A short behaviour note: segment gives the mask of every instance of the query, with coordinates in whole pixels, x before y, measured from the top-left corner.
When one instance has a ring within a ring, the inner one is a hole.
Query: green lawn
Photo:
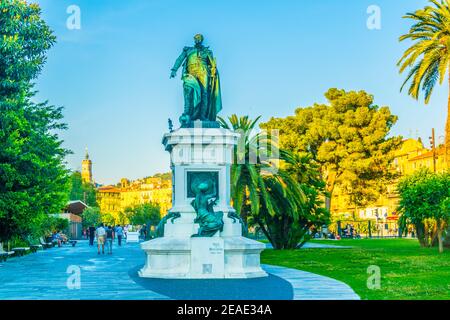
[[[262,263],[283,266],[303,270],[330,277],[346,283],[363,299],[376,300],[384,299],[393,300],[426,299],[450,299],[450,250],[440,255],[435,248],[421,248],[416,240],[400,239],[362,239],[364,240],[314,241],[316,243],[339,245],[353,247],[346,249],[307,249],[283,251],[265,250],[261,257]],[[368,273],[367,268],[372,265],[380,266],[381,272],[381,290],[370,290],[367,286]]]

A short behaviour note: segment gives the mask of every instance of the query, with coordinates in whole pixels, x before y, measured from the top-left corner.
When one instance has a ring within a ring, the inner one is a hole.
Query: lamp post
[[[432,136],[428,139],[430,139],[431,149],[432,147],[433,163],[433,171],[435,174],[437,170],[436,165],[436,151],[435,134],[435,130],[436,129],[432,128]]]

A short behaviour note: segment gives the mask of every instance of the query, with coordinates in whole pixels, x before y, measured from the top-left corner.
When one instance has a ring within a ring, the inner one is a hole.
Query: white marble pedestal
[[[212,237],[210,238],[191,238],[190,267],[190,276],[193,278],[220,278],[224,277],[224,240],[219,237]]]
[[[242,227],[240,222],[228,217],[229,213],[235,211],[230,205],[230,172],[232,161],[232,153],[239,136],[231,131],[224,129],[212,129],[193,128],[189,129],[180,129],[164,136],[163,143],[171,155],[171,163],[173,178],[173,206],[169,213],[178,213],[180,217],[173,221],[169,219],[164,227],[164,236],[156,239],[141,243],[141,247],[146,253],[146,264],[139,272],[139,276],[151,278],[182,279],[229,278],[249,278],[264,277],[268,274],[260,267],[260,254],[264,249],[266,245],[242,236]],[[199,227],[194,221],[196,214],[191,202],[194,198],[189,183],[195,176],[206,174],[216,179],[218,202],[214,208],[215,212],[223,212],[224,229],[213,237],[203,238],[191,237],[197,233]]]
[[[212,278],[216,279],[225,278],[254,278],[267,276],[260,266],[260,254],[265,247],[264,244],[242,237],[236,237],[224,238],[220,237],[206,238],[176,238],[164,237],[145,242],[141,244],[141,248],[146,252],[146,264],[139,272],[139,276],[150,278],[181,279],[199,279]]]

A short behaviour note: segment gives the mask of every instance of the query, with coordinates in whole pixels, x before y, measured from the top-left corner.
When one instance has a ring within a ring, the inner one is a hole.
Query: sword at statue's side
[[[216,107],[216,103],[214,100],[216,88],[217,68],[216,58],[212,58],[211,61],[211,90],[209,99],[211,107],[210,113],[210,117],[212,115],[216,116],[217,112]],[[214,109],[211,108],[214,106]]]

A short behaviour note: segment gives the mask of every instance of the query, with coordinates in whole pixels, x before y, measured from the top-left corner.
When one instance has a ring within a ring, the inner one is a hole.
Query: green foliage
[[[313,228],[318,228],[329,221],[329,212],[323,208],[323,204],[320,199],[324,194],[324,184],[317,169],[311,158],[305,155],[298,156],[286,151],[278,150],[275,138],[266,133],[251,134],[259,118],[252,122],[248,117],[238,118],[235,114],[229,118],[230,125],[223,119],[219,119],[222,126],[241,134],[238,145],[235,149],[231,178],[233,207],[251,224],[258,225],[275,249],[284,249],[295,248],[309,240],[308,231]],[[275,165],[281,160],[283,167]]]
[[[130,215],[134,212],[130,209],[128,209],[124,212],[114,213],[105,212],[107,213],[101,213],[101,222],[102,222],[106,225],[112,225],[110,226],[117,225],[125,225],[129,224],[130,220],[128,215]]]
[[[408,94],[418,101],[421,92],[423,92],[425,103],[428,104],[437,83],[442,84],[447,77],[450,82],[449,74],[450,54],[450,18],[450,7],[448,1],[429,0],[429,5],[412,13],[408,13],[403,17],[410,20],[414,23],[407,34],[400,36],[400,41],[411,40],[412,44],[404,53],[398,63],[401,73],[409,69],[407,76],[401,88],[401,90],[410,82]],[[447,163],[450,168],[450,99],[448,103],[446,134],[446,141]]]
[[[246,116],[239,118],[233,114],[229,119],[230,125],[222,118],[218,117],[221,126],[240,134],[238,144],[234,149],[234,162],[231,172],[231,196],[235,210],[246,219],[252,212],[258,214],[260,207],[261,198],[266,196],[264,182],[260,174],[261,169],[268,169],[270,165],[263,162],[258,153],[260,146],[265,145],[262,136],[258,134],[253,136],[250,136],[260,117],[253,121]],[[272,214],[274,212],[269,202],[268,209]],[[267,140],[268,145],[273,141]]]
[[[19,236],[15,235],[8,241],[8,246],[9,246],[8,250],[13,248],[20,247],[27,247],[31,244],[27,241]]]
[[[264,250],[261,255],[261,263],[265,264],[282,266],[310,272],[332,278],[346,283],[364,300],[450,300],[450,292],[448,285],[450,281],[450,250],[440,255],[436,249],[421,248],[418,242],[412,239],[368,239],[356,240],[344,239],[339,241],[331,240],[322,240],[315,242],[321,244],[345,246],[348,248],[334,249],[324,249],[285,250],[281,251],[271,250]],[[368,287],[368,268],[371,264],[381,268],[381,287],[378,291]]]
[[[116,219],[116,225],[126,225],[130,223],[130,221],[128,217],[125,212],[119,212]]]
[[[450,216],[450,196],[443,200],[442,203],[442,214],[445,216]]]
[[[301,155],[296,155],[286,151],[280,151],[281,159],[285,165],[285,169],[280,169],[277,174],[264,176],[263,178],[268,189],[269,200],[276,214],[271,216],[266,208],[264,201],[261,209],[258,215],[254,215],[254,219],[259,222],[261,228],[271,242],[275,249],[290,249],[302,246],[310,239],[309,231],[316,230],[330,222],[330,216],[329,211],[325,209],[323,201],[325,194],[325,184],[321,178],[317,165],[313,162],[309,156]]]
[[[55,37],[45,22],[40,16],[41,10],[37,4],[28,4],[24,1],[18,0],[8,0],[0,2],[0,97],[3,99],[18,96],[22,96],[30,88],[30,82],[38,76],[46,59],[46,52],[51,48],[55,41]]]
[[[84,210],[82,216],[82,223],[84,228],[89,228],[87,227],[93,226],[97,227],[102,221],[102,218],[99,207],[89,207]]]
[[[50,236],[53,232],[57,231],[61,231],[65,233],[68,231],[69,227],[69,222],[67,219],[58,217],[57,216],[49,215],[40,225],[39,233],[34,235],[34,238],[37,239],[42,236]]]
[[[56,231],[60,231],[67,232],[69,227],[69,222],[67,219],[63,218],[56,217],[54,221],[54,228]]]
[[[171,181],[172,179],[172,173],[170,172],[166,173],[158,173],[150,177],[153,178],[160,178],[164,181]]]
[[[97,192],[95,187],[91,184],[82,182],[82,177],[80,172],[75,171],[71,175],[70,179],[71,183],[71,186],[69,198],[74,201],[77,200],[85,201],[86,204],[91,207],[98,207],[96,199],[96,194]]]
[[[142,225],[146,224],[148,226],[156,226],[161,220],[161,211],[159,205],[151,203],[146,203],[148,204],[144,204],[131,208],[126,208],[125,213],[129,220],[132,225]]]
[[[101,215],[101,219],[102,223],[103,223],[107,226],[112,226],[116,224],[116,220],[115,216],[111,213],[102,213]]]
[[[413,174],[402,179],[399,183],[397,187],[400,197],[399,210],[401,214],[399,221],[400,227],[406,229],[406,224],[414,224],[420,241],[423,246],[431,246],[438,235],[447,226],[450,219],[450,213],[448,209],[448,203],[450,196],[450,173],[435,174],[426,169],[417,171]],[[429,230],[426,225],[430,225],[437,230]]]
[[[35,93],[32,88],[32,80],[36,78],[45,62],[47,50],[51,47],[55,39],[47,25],[40,17],[40,10],[38,5],[16,0],[0,1],[0,155],[0,241],[6,241],[14,235],[23,238],[36,231],[38,222],[44,220],[48,214],[60,212],[67,202],[68,186],[67,171],[64,165],[64,159],[68,151],[62,147],[62,142],[58,137],[56,132],[67,127],[59,121],[63,118],[62,109],[43,103],[34,102]]]
[[[408,93],[414,98],[418,100],[421,89],[425,95],[425,103],[429,102],[434,87],[438,81],[442,84],[446,77],[450,60],[450,26],[445,22],[450,20],[450,9],[447,1],[439,3],[439,1],[434,0],[430,0],[430,5],[424,9],[420,9],[412,13],[408,13],[404,18],[412,20],[414,23],[407,34],[400,37],[400,41],[410,40],[414,42],[412,46],[407,49],[398,63],[400,68],[400,72],[404,72],[407,68],[411,68],[401,89],[411,80],[411,82]]]
[[[340,187],[343,191],[351,195],[351,202],[360,206],[377,199],[391,178],[389,166],[394,157],[393,151],[397,149],[401,142],[401,137],[394,137],[388,138],[390,130],[397,120],[396,116],[392,115],[388,107],[380,107],[373,104],[373,96],[363,91],[356,92],[333,89],[329,89],[325,96],[328,100],[328,104],[315,104],[309,107],[297,109],[294,116],[290,116],[286,118],[273,118],[268,122],[260,126],[267,130],[279,130],[280,148],[288,150],[294,153],[308,153],[320,166],[321,175],[326,182],[326,189],[331,196],[336,186]]]

